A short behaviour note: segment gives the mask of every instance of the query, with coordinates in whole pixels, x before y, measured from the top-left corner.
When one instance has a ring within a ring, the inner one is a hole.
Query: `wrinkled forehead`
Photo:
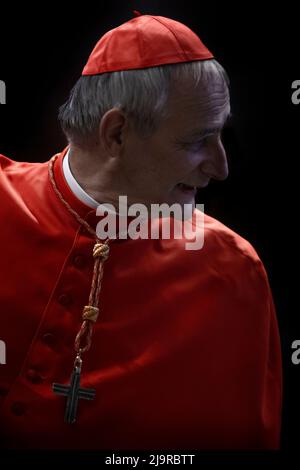
[[[208,79],[200,80],[197,85],[192,79],[181,80],[181,83],[178,82],[173,85],[168,104],[168,117],[170,125],[178,123],[194,124],[199,123],[206,127],[222,127],[230,113],[230,100],[229,89],[225,79],[218,74],[213,74]]]

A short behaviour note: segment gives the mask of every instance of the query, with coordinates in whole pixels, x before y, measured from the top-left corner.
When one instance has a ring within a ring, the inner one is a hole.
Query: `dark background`
[[[291,103],[291,82],[300,78],[300,62],[297,30],[300,25],[300,15],[294,3],[285,2],[277,7],[270,5],[264,11],[262,2],[195,2],[185,0],[169,1],[120,1],[112,0],[108,3],[100,0],[96,3],[86,1],[82,3],[54,2],[19,5],[13,2],[1,5],[0,54],[0,79],[5,81],[7,89],[7,104],[0,106],[0,152],[14,160],[25,161],[45,161],[64,147],[66,142],[57,122],[57,111],[77,79],[95,43],[105,32],[132,18],[132,10],[136,9],[145,14],[166,16],[183,22],[196,32],[228,72],[231,83],[232,124],[224,132],[224,142],[230,163],[230,177],[224,182],[215,182],[198,194],[197,201],[205,203],[205,211],[223,222],[251,242],[264,262],[274,295],[282,341],[284,376],[284,401],[281,458],[286,459],[297,452],[300,439],[300,367],[291,363],[291,342],[300,338],[300,327],[298,301],[298,207],[297,200],[299,147],[298,142],[300,107]]]

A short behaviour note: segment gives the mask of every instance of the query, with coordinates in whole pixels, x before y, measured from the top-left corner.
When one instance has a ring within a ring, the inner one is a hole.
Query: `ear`
[[[127,127],[127,118],[124,112],[117,108],[112,108],[104,114],[101,120],[99,127],[99,135],[100,141],[107,152],[112,156],[119,156],[125,139],[125,134]]]

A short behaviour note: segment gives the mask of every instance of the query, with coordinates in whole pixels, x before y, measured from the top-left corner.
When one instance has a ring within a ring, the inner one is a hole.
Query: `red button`
[[[41,337],[43,338],[41,338],[43,342],[49,346],[53,346],[55,343],[55,336],[51,333],[46,333]]]
[[[26,408],[27,408],[25,404],[21,402],[14,402],[11,406],[11,412],[17,416],[21,416],[22,415],[26,412]]]
[[[26,374],[27,379],[31,382],[37,384],[35,383],[40,383],[42,380],[42,378],[35,369],[29,369]]]
[[[73,258],[73,265],[78,268],[83,268],[86,264],[86,258],[82,255],[78,255]]]
[[[71,302],[71,297],[67,294],[62,294],[58,297],[58,301],[61,305],[66,306],[70,304]]]

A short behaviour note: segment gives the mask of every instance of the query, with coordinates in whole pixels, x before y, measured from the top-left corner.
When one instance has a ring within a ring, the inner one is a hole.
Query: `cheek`
[[[130,180],[134,182],[135,185],[146,188],[153,187],[154,183],[156,185],[164,184],[164,182],[168,180],[168,176],[171,166],[161,148],[157,147],[145,142],[144,144],[140,143],[133,148],[131,148],[131,153],[127,155],[126,167],[123,171],[130,174]]]
[[[150,179],[154,177],[163,180],[167,179],[171,169],[174,165],[174,158],[171,152],[162,145],[151,143],[150,142],[145,144],[143,148],[143,152],[137,157],[141,159],[141,163],[140,167],[145,173],[145,177],[147,177],[147,172]]]
[[[147,156],[152,163],[150,168],[148,165],[148,178],[156,181],[156,183],[167,184],[172,184],[176,183],[194,171],[204,159],[203,154],[199,152],[193,152],[185,150],[173,150],[167,149],[164,153],[161,149],[156,151],[154,156],[152,151]]]
[[[122,157],[122,170],[123,174],[128,174],[132,177],[141,177],[149,171],[151,161],[149,153],[149,150],[145,144],[143,145],[141,142],[137,141],[126,147],[126,151]]]
[[[174,152],[172,165],[174,169],[179,172],[183,172],[188,173],[198,167],[204,159],[204,155],[203,151],[194,152],[186,150],[182,150],[180,151]]]

